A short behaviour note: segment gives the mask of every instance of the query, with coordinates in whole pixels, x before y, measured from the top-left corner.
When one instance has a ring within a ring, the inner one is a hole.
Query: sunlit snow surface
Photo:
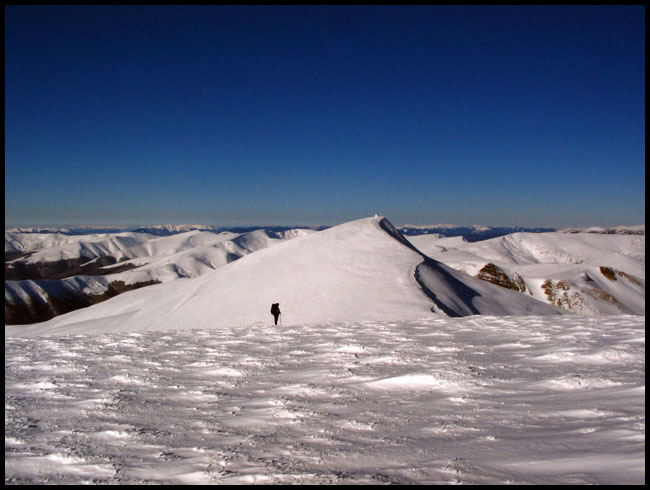
[[[645,483],[645,316],[591,317],[572,316],[498,317],[476,316],[457,319],[430,318],[419,321],[310,324],[277,327],[259,324],[248,327],[156,332],[5,338],[5,483],[487,483],[613,483]]]

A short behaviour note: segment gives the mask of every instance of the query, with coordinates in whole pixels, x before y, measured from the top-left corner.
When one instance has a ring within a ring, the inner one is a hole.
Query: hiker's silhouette
[[[275,325],[277,325],[278,321],[278,319],[281,313],[279,307],[279,303],[273,303],[271,309],[271,313],[273,316],[275,321]]]

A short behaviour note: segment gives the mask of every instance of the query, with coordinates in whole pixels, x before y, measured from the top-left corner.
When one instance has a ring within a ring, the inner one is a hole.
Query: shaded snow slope
[[[471,315],[534,315],[557,314],[558,312],[533,299],[468,276],[422,254],[411,242],[401,235],[386,219],[380,221],[380,226],[396,239],[422,256],[424,260],[415,268],[415,277],[421,288],[434,303],[432,310],[452,317],[459,317]]]
[[[5,339],[5,483],[18,484],[244,484],[249,483],[284,484],[645,484],[645,317],[590,317],[568,315],[561,317],[504,317],[430,318],[417,321],[303,324],[279,327],[256,325],[239,328],[218,324],[207,330],[80,335]]]
[[[434,311],[443,313],[452,317],[459,317],[471,315],[494,315],[498,316],[515,315],[537,315],[560,314],[559,310],[552,309],[543,303],[525,295],[496,286],[490,283],[464,275],[460,276],[456,270],[432,259],[428,259],[417,268],[417,277],[425,291],[435,302]]]
[[[308,322],[339,322],[373,320],[412,319],[431,315],[432,307],[437,312],[454,316],[482,313],[507,315],[525,312],[539,314],[559,314],[559,310],[527,297],[469,277],[423,256],[383,218],[368,218],[348,223],[264,249],[195,279],[184,279],[129,292],[95,306],[67,314],[36,326],[6,327],[6,334],[84,333],[93,332],[209,328],[215,325],[249,325],[269,321],[271,303],[280,303],[283,323],[292,325]]]

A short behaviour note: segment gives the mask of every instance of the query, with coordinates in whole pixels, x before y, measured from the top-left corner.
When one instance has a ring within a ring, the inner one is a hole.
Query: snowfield
[[[216,325],[209,329],[5,338],[5,483],[304,483],[420,483],[644,484],[645,478],[645,316],[588,317],[552,316],[429,318],[400,322],[378,321],[271,326],[261,323],[238,328]]]

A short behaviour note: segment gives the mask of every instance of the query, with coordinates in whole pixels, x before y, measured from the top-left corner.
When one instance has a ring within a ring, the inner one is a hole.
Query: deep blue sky
[[[31,225],[199,223],[219,225],[288,224],[335,224],[379,213],[397,224],[519,225],[528,226],[606,226],[645,223],[645,7],[608,7],[235,7],[213,6],[189,7],[9,7],[5,7],[5,225]]]

